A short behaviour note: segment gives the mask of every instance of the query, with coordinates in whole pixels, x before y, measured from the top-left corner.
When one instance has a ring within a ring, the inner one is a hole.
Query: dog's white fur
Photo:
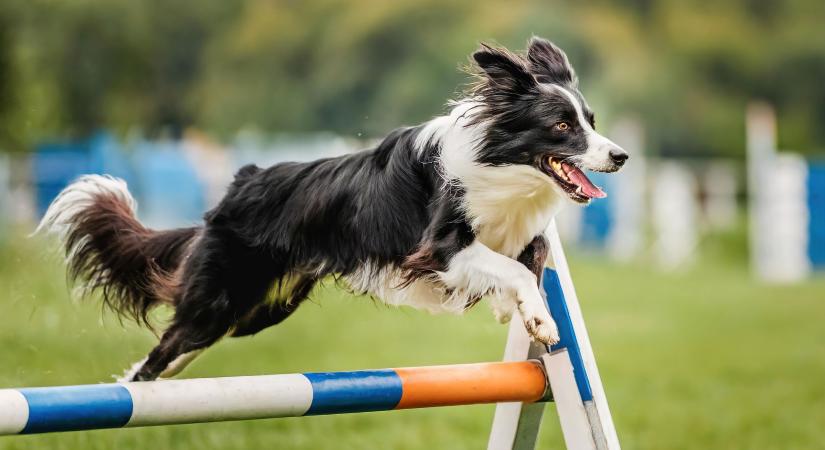
[[[124,180],[107,175],[83,175],[72,183],[55,198],[49,207],[35,230],[32,234],[37,234],[41,232],[46,232],[57,235],[61,240],[65,238],[77,215],[92,205],[98,195],[106,193],[115,195],[127,204],[134,215],[137,208],[137,203],[130,193]]]
[[[77,215],[92,205],[97,195],[106,193],[115,195],[126,203],[134,214],[137,208],[137,203],[130,193],[124,180],[107,175],[84,175],[72,183],[55,198],[38,225],[33,234],[43,231],[55,234],[62,240],[65,236]]]
[[[441,146],[441,173],[449,183],[458,184],[465,190],[464,207],[478,240],[497,252],[512,258],[516,257],[534,237],[541,233],[566,201],[567,196],[560,187],[545,174],[533,167],[523,166],[500,166],[494,167],[478,164],[475,160],[475,155],[486,128],[484,124],[472,122],[475,113],[481,106],[477,103],[470,101],[456,104],[450,114],[434,119],[427,124],[417,138],[417,145],[421,148],[429,143],[438,142]]]
[[[471,101],[454,107],[447,119],[437,118],[424,129],[434,128],[428,139],[437,139],[441,147],[442,174],[450,181],[459,182],[465,192],[463,206],[478,240],[454,256],[446,272],[439,274],[441,280],[452,292],[451,296],[466,300],[488,293],[492,299],[490,304],[498,320],[507,321],[516,306],[522,314],[526,327],[536,339],[550,344],[559,340],[556,326],[545,307],[534,275],[515,259],[533,238],[544,231],[567,197],[551,179],[533,167],[523,166],[490,167],[476,163],[476,152],[486,131],[484,123],[472,122],[479,106]]]
[[[499,320],[510,317],[514,308],[518,308],[527,330],[537,340],[547,344],[557,343],[559,339],[557,326],[544,305],[544,300],[538,288],[536,276],[523,265],[517,261],[494,251],[478,240],[456,254],[451,261],[447,271],[439,274],[442,282],[466,299],[488,294],[497,299],[490,304],[497,309],[493,311]]]

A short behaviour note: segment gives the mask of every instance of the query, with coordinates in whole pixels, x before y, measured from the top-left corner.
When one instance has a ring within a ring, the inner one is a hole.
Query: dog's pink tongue
[[[580,169],[565,164],[566,173],[569,179],[580,188],[580,193],[591,198],[604,198],[608,196],[602,189],[592,183]]]

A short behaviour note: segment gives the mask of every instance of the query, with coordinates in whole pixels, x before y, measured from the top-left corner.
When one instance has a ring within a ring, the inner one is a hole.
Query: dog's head
[[[627,152],[595,130],[594,114],[578,89],[577,79],[565,53],[549,41],[535,37],[530,40],[526,54],[516,54],[504,49],[483,45],[472,57],[478,69],[479,80],[471,92],[482,104],[483,110],[476,118],[486,124],[485,136],[476,156],[477,163],[494,166],[515,165],[528,165],[542,172],[572,200],[579,203],[587,203],[592,199],[606,196],[603,190],[590,182],[583,171],[613,172],[619,170],[629,157]]]

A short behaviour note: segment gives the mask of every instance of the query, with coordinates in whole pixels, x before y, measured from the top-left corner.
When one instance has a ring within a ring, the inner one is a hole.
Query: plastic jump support
[[[542,280],[543,289],[551,314],[559,328],[561,341],[550,348],[532,343],[520,320],[514,317],[510,326],[504,357],[508,362],[540,357],[544,363],[566,445],[570,449],[619,450],[620,446],[585,325],[556,226],[553,220],[545,233],[550,245],[550,252]],[[499,403],[496,408],[492,431],[488,443],[488,449],[534,449],[544,409],[541,405],[525,403]]]
[[[534,449],[544,408],[542,401],[554,398],[565,441],[570,449],[620,449],[555,225],[551,224],[547,232],[552,252],[542,280],[551,313],[559,326],[562,341],[551,348],[531,343],[521,321],[514,318],[510,327],[504,362],[357,371],[153,381],[149,382],[9,389],[0,389],[0,435],[45,433],[49,432],[347,413],[486,403],[497,403],[488,449]]]

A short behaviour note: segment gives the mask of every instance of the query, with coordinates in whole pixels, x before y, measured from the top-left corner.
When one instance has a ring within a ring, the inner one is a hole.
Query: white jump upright
[[[559,328],[561,341],[549,348],[531,343],[521,321],[514,319],[511,324],[504,359],[508,361],[515,361],[539,357],[544,361],[550,386],[566,444],[569,449],[582,450],[619,450],[620,446],[576,294],[554,220],[545,232],[550,244],[550,253],[542,281],[548,307]],[[526,450],[535,448],[544,405],[533,403],[498,403],[496,410],[492,430],[488,444],[488,450],[510,449]]]

